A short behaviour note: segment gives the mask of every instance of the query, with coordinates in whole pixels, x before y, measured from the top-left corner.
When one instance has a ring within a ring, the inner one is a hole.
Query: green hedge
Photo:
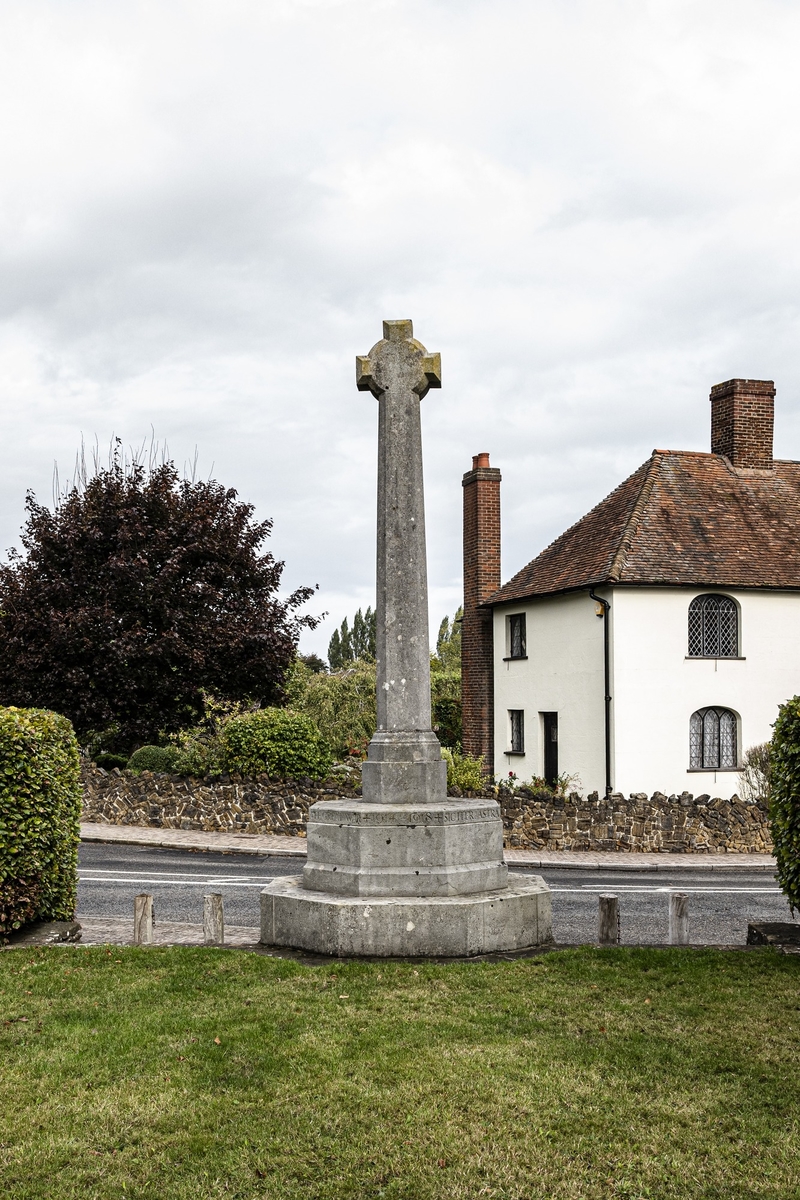
[[[800,697],[796,696],[780,707],[770,747],[770,789],[769,812],[771,831],[777,863],[778,881],[789,902],[792,912],[800,908]]]
[[[332,762],[329,746],[310,719],[303,714],[281,709],[268,708],[232,718],[223,727],[221,737],[227,769],[245,775],[255,775],[265,772],[272,776],[297,778],[307,776],[314,778],[324,778],[330,769]]]
[[[126,765],[132,771],[139,773],[143,771],[170,773],[176,771],[176,765],[180,757],[180,752],[176,747],[168,746],[145,745],[141,747],[132,754]]]
[[[77,896],[77,856],[82,795],[78,746],[69,720],[49,711],[0,707],[0,940],[6,939],[9,932],[34,919],[71,919],[74,915]]]

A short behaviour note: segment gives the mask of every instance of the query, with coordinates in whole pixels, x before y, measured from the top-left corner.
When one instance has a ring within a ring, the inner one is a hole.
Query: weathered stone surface
[[[505,843],[510,848],[552,850],[687,853],[768,853],[772,848],[766,805],[745,804],[737,796],[728,801],[703,795],[695,798],[690,793],[668,796],[656,792],[650,799],[644,793],[634,793],[628,799],[618,794],[605,798],[594,793],[585,799],[573,793],[556,811],[550,797],[521,789],[512,795],[499,795],[503,816]]]
[[[360,791],[360,770],[342,766],[328,781],[314,782],[308,779],[283,781],[271,780],[267,777],[198,779],[149,773],[109,772],[86,764],[83,769],[83,820],[113,824],[245,833],[276,834],[305,837],[309,807],[324,798],[358,798]]]
[[[492,800],[446,800],[440,804],[377,805],[369,802],[337,801],[314,806],[310,811],[308,827],[308,860],[303,877],[306,888],[346,895],[375,896],[383,895],[426,896],[465,894],[505,887],[508,873],[503,860],[502,828],[498,805]]]
[[[794,922],[765,922],[748,924],[747,945],[771,945],[775,946],[788,945],[800,947],[800,923]]]
[[[80,942],[82,925],[76,921],[65,921],[41,921],[33,922],[9,933],[7,945],[0,948],[14,948]]]
[[[470,896],[428,897],[342,897],[303,888],[298,877],[286,877],[273,883],[261,893],[261,942],[268,945],[290,946],[324,954],[390,957],[429,956],[461,957],[526,948],[552,941],[551,892],[540,876],[530,876],[506,888]]]
[[[378,459],[376,617],[377,730],[371,741],[363,771],[363,799],[381,804],[439,802],[446,798],[446,767],[441,760],[440,745],[430,725],[430,668],[424,498],[420,403],[430,387],[441,387],[440,355],[430,355],[414,337],[411,321],[384,321],[383,336],[366,357],[357,357],[357,388],[371,391],[379,402]]]

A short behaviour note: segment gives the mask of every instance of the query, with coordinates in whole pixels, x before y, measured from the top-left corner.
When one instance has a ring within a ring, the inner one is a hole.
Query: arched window
[[[707,769],[736,768],[738,764],[737,737],[737,723],[735,714],[729,710],[716,707],[709,707],[692,713],[690,721],[690,769]]]
[[[736,603],[727,596],[708,594],[694,598],[689,607],[688,622],[688,655],[694,657],[738,657],[738,613]]]

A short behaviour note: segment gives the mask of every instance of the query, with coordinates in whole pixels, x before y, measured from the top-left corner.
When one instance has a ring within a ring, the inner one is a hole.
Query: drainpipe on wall
[[[603,609],[597,615],[604,620],[604,693],[605,773],[605,793],[607,797],[612,792],[611,773],[611,705],[610,682],[610,632],[608,615],[611,607],[609,602],[595,593],[593,589],[589,589],[589,596]]]

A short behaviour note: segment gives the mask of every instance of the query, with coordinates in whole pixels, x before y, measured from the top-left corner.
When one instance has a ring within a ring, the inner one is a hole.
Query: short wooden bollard
[[[153,897],[149,894],[139,894],[134,897],[134,933],[133,940],[135,945],[148,945],[153,943]]]
[[[669,898],[669,944],[685,945],[689,943],[689,899],[687,894],[678,892],[671,892]]]
[[[600,894],[598,900],[598,944],[603,945],[619,944],[619,898],[613,894]]]
[[[213,893],[204,895],[203,921],[204,937],[204,945],[224,945],[224,919],[223,898],[220,893]]]

